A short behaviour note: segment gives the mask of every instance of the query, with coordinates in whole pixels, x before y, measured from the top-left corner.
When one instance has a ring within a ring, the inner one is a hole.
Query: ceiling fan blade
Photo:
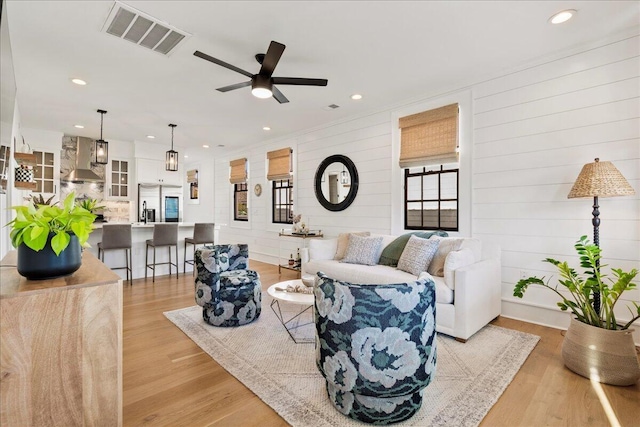
[[[226,92],[244,87],[249,86],[251,85],[251,81],[246,81],[248,82],[244,82],[227,86],[215,89],[218,91],[222,92]]]
[[[204,53],[199,51],[195,51],[194,54],[196,56],[211,62],[244,75],[251,78],[254,75],[246,71],[225,62],[216,58],[210,56]]]
[[[323,79],[300,78],[286,77],[273,77],[272,80],[274,84],[287,85],[298,85],[321,86],[327,86],[329,80]]]
[[[270,77],[273,73],[275,68],[279,61],[286,46],[280,43],[273,41],[271,41],[267,52],[263,60],[261,68],[259,74],[265,75]]]
[[[280,104],[284,103],[288,103],[289,101],[274,85],[272,88],[273,98],[275,98]]]

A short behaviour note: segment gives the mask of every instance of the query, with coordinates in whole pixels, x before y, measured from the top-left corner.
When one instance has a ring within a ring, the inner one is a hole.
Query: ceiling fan
[[[260,71],[256,75],[199,51],[195,51],[194,55],[249,77],[250,81],[239,83],[216,89],[221,92],[226,92],[251,85],[253,95],[259,98],[268,98],[273,96],[280,104],[290,102],[273,84],[284,85],[326,86],[328,82],[326,79],[297,78],[293,77],[273,77],[272,74],[279,61],[286,46],[272,40],[266,54],[256,54],[255,58],[261,65]]]

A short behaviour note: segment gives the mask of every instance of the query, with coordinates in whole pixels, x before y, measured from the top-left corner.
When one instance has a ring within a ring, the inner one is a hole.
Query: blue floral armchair
[[[337,410],[350,417],[364,422],[376,424],[390,424],[408,419],[418,411],[422,402],[422,391],[431,381],[435,373],[436,362],[435,315],[435,284],[429,276],[422,276],[415,282],[390,285],[357,285],[335,280],[319,272],[319,280],[315,287],[316,358],[317,366],[325,378],[329,398]]]
[[[198,305],[203,306],[203,317],[206,322],[215,326],[237,326],[250,323],[260,317],[261,307],[261,283],[257,272],[248,269],[248,245],[244,244],[206,246],[195,251],[195,262],[198,274],[195,283],[195,299]]]

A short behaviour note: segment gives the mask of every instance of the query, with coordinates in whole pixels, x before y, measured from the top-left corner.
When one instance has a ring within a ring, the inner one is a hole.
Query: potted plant
[[[96,199],[88,198],[86,199],[85,199],[80,202],[80,206],[82,207],[91,213],[95,214],[96,212],[105,208],[105,206],[97,206],[98,201]]]
[[[571,311],[573,315],[563,342],[562,354],[565,365],[571,370],[585,377],[604,383],[616,385],[634,385],[640,377],[640,370],[633,340],[631,325],[640,318],[640,303],[631,300],[634,309],[627,307],[631,313],[631,319],[622,325],[618,323],[614,309],[623,292],[637,288],[633,281],[638,273],[637,268],[625,273],[620,269],[611,269],[614,279],[608,278],[602,273],[600,264],[601,251],[598,246],[589,242],[586,236],[582,236],[575,244],[575,248],[580,257],[580,266],[585,269],[581,275],[564,262],[547,257],[544,261],[557,267],[560,277],[556,286],[552,286],[542,278],[531,277],[518,281],[515,286],[513,295],[521,299],[530,285],[540,285],[556,293],[561,300],[556,304],[564,311]],[[599,292],[601,296],[601,307],[593,307],[593,292]]]
[[[86,244],[89,236],[93,229],[93,223],[96,216],[75,203],[75,194],[71,193],[64,201],[62,207],[44,204],[36,206],[29,204],[25,206],[16,206],[12,208],[16,211],[16,218],[7,224],[12,229],[10,234],[13,246],[18,249],[18,258],[17,267],[19,274],[29,279],[47,279],[71,274],[81,266],[81,246]]]

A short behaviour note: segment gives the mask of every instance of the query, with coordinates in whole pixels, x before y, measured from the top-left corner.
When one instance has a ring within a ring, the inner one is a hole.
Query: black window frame
[[[272,223],[277,224],[293,224],[293,179],[289,179],[285,180],[272,180]],[[280,218],[277,221],[276,216],[276,212],[284,207],[286,214],[286,218],[283,222]],[[282,193],[284,193],[284,204],[282,201]]]
[[[249,220],[248,203],[248,186],[246,182],[242,183],[238,183],[234,184],[234,221],[243,221],[247,222]],[[239,218],[238,215],[239,214],[238,207],[238,196],[241,192],[245,194],[246,207],[247,209],[246,218]]]
[[[411,172],[408,168],[404,170],[404,226],[406,230],[431,230],[435,229],[447,231],[459,231],[460,225],[459,219],[460,215],[459,210],[459,168],[451,169],[444,169],[444,165],[440,165],[440,169],[435,170],[424,167],[418,172]],[[448,198],[443,200],[441,190],[441,176],[448,173],[455,173],[456,179],[456,199]],[[442,226],[441,202],[456,202],[456,227],[446,227]],[[438,175],[437,199],[423,199],[424,189],[424,176]],[[424,226],[424,203],[434,203],[435,201],[438,205],[437,212],[437,227],[429,226]],[[417,226],[408,224],[408,207],[409,203],[421,203],[422,206],[420,219],[421,225]],[[408,199],[409,179],[420,177],[420,199]]]

